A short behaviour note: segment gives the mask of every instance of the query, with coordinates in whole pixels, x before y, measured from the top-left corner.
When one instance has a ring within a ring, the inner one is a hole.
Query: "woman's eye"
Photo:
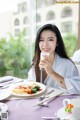
[[[49,39],[49,41],[55,41],[53,39]]]
[[[42,39],[38,40],[41,41],[45,41]]]

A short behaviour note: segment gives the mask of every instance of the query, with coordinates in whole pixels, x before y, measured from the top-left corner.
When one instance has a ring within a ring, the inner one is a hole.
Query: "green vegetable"
[[[34,93],[35,93],[40,90],[40,86],[36,86],[34,87],[33,87],[31,91]]]
[[[34,89],[36,89],[38,92],[40,90],[40,86],[35,86]]]
[[[31,91],[34,93],[36,93],[38,91],[34,88],[33,87]]]

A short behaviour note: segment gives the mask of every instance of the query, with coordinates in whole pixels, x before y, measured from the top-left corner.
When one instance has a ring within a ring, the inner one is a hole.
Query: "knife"
[[[8,82],[13,80],[13,78],[10,78],[6,77],[8,78],[1,77],[0,79],[0,83]]]
[[[20,80],[18,81],[14,81],[10,82],[7,84],[3,86],[0,86],[0,89],[4,89],[11,86],[13,84],[18,83],[23,81],[24,80]]]

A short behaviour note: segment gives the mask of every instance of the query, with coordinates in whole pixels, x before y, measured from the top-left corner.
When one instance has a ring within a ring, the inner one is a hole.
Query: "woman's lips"
[[[49,52],[49,49],[43,49],[44,52]]]

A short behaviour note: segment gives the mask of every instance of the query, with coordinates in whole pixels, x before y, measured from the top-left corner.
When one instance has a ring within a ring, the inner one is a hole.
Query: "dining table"
[[[7,104],[8,108],[8,120],[43,120],[42,116],[43,117],[56,117],[56,114],[59,109],[63,107],[62,100],[63,102],[63,99],[67,98],[71,99],[76,97],[77,96],[69,95],[62,95],[64,96],[59,96],[54,99],[47,104],[49,104],[48,107],[42,106],[34,106],[34,104],[39,100],[37,99],[22,99],[8,100],[2,101],[2,102]]]
[[[45,116],[46,117],[53,117],[57,118],[58,117],[56,115],[58,110],[63,107],[63,101],[62,103],[63,99],[67,98],[70,99],[71,99],[79,97],[80,96],[74,95],[65,94],[61,94],[59,95],[58,95],[52,99],[48,102],[48,106],[36,105],[38,101],[39,103],[39,97],[30,97],[32,98],[23,97],[19,98],[21,97],[17,98],[19,97],[14,97],[14,99],[11,99],[11,97],[0,101],[0,102],[5,103],[8,107],[8,120],[43,120]],[[57,120],[59,119],[55,119]]]

